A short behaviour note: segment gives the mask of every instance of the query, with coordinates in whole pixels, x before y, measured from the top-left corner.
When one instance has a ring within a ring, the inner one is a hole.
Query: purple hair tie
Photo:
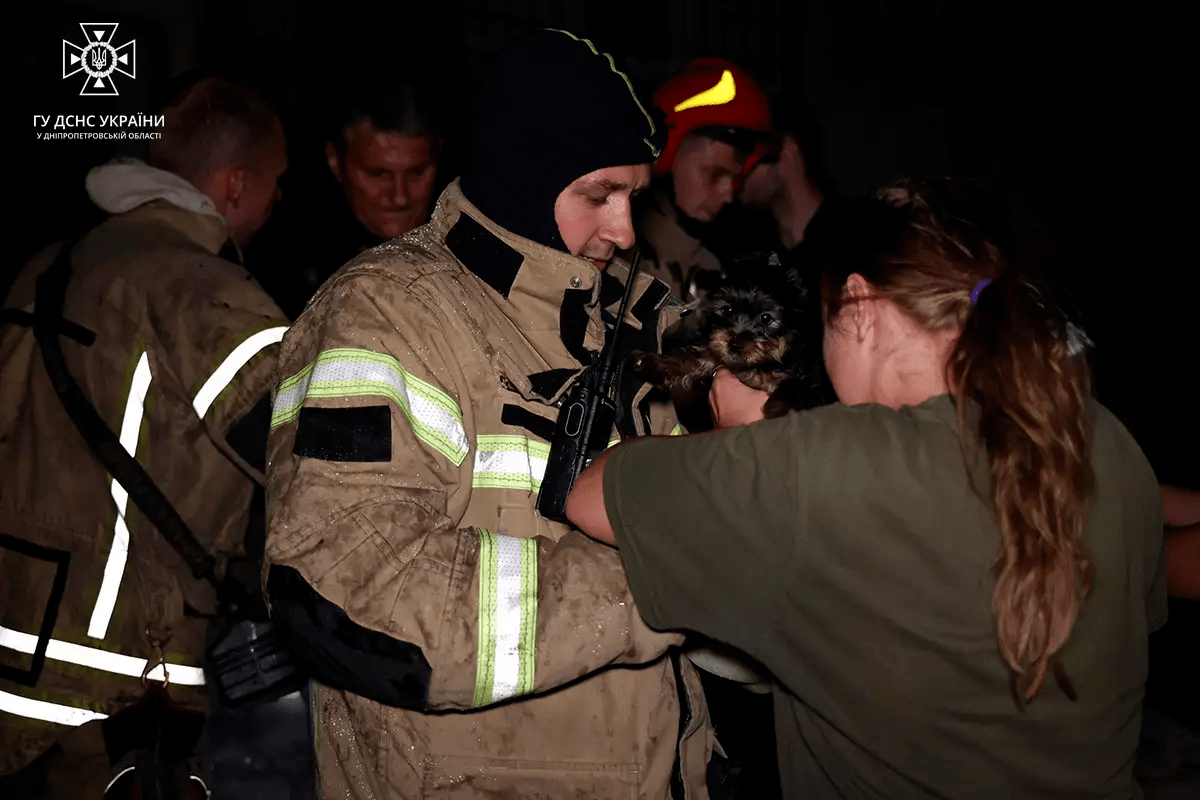
[[[977,304],[978,297],[982,290],[988,286],[993,280],[986,278],[979,281],[970,292],[970,301],[973,306]]]

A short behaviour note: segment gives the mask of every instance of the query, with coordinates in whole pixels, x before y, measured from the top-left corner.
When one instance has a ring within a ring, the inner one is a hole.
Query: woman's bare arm
[[[1170,528],[1188,526],[1200,524],[1200,491],[1165,485],[1160,485],[1163,503],[1164,521],[1165,525]]]
[[[1200,524],[1168,530],[1166,539],[1167,555],[1167,574],[1168,594],[1173,597],[1200,600]]]
[[[612,449],[599,455],[577,478],[566,502],[565,512],[569,520],[585,534],[599,541],[616,546],[614,532],[608,516],[603,493],[603,468]]]

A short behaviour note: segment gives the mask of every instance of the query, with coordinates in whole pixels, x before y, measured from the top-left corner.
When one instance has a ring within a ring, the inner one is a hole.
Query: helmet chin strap
[[[677,203],[672,175],[668,173],[662,180],[662,187],[676,215],[676,223],[681,230],[693,239],[702,240],[709,231],[711,224],[696,219],[686,214]]]
[[[711,223],[701,221],[688,215],[672,201],[672,206],[674,207],[677,217],[677,224],[680,229],[689,236],[694,239],[703,240],[708,233],[711,227]]]
[[[746,158],[743,165],[742,171],[736,182],[735,188],[735,192],[739,190],[750,173],[771,150],[765,145],[758,145]]]

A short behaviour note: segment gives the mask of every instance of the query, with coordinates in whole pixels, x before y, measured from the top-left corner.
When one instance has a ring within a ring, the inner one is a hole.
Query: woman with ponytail
[[[1133,774],[1147,666],[1147,635],[1166,620],[1161,499],[1153,470],[1129,432],[1091,396],[1086,337],[1043,286],[1010,267],[977,201],[952,181],[905,181],[848,206],[822,244],[826,368],[840,403],[763,421],[764,396],[724,372],[717,374],[710,399],[718,432],[631,442],[612,449],[580,476],[566,510],[584,533],[620,547],[639,610],[655,628],[693,630],[742,649],[773,673],[781,776],[786,798],[1141,798]]]

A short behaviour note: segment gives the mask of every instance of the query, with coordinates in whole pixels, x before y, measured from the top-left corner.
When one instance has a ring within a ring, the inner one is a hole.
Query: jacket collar
[[[602,348],[606,329],[603,310],[615,315],[628,265],[612,262],[608,277],[590,261],[516,235],[489,219],[464,196],[456,179],[440,196],[430,223],[431,232],[444,241],[457,260],[486,285],[500,313],[516,328],[547,362],[556,379],[529,384],[529,376],[508,375],[522,393],[548,398],[559,393],[565,381],[562,377],[577,373]],[[647,275],[638,274],[626,322],[639,331],[643,324],[631,313],[642,298],[660,305],[666,294],[666,287]]]
[[[89,171],[85,183],[89,196],[98,207],[111,214],[135,213],[139,219],[156,219],[176,229],[214,254],[218,254],[230,239],[227,221],[209,198],[184,179],[172,173],[151,166],[137,159],[124,158],[96,167]]]
[[[590,261],[516,235],[492,221],[467,199],[455,179],[439,198],[431,223],[462,265],[485,283],[499,296],[498,305],[509,320],[521,331],[557,330],[563,298],[569,289],[589,291],[589,306],[597,302],[602,273]]]

